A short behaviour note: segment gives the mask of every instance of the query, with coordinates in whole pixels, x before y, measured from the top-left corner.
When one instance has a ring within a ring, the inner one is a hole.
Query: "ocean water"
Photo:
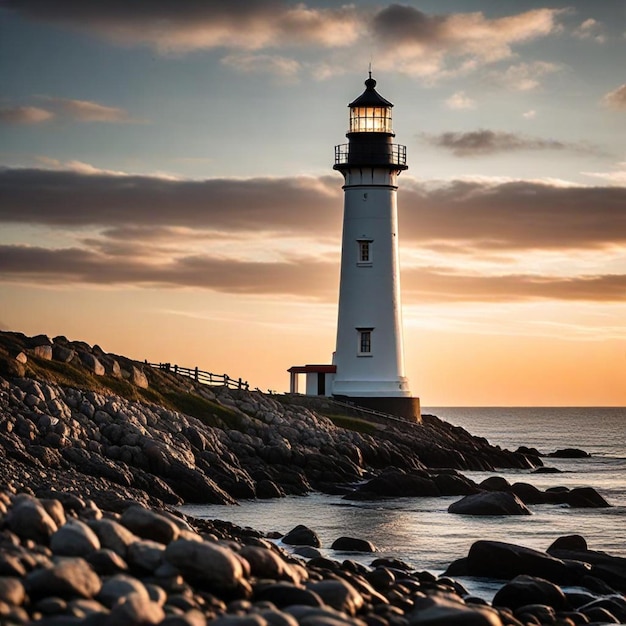
[[[460,497],[424,498],[398,498],[373,502],[350,502],[339,497],[321,494],[264,501],[245,501],[236,507],[186,505],[182,510],[197,517],[221,519],[267,532],[274,531],[285,533],[298,524],[305,524],[317,532],[322,542],[324,555],[337,559],[352,558],[368,565],[375,556],[336,553],[328,548],[336,538],[347,535],[367,539],[378,547],[378,556],[393,556],[404,560],[417,569],[439,574],[455,559],[465,556],[473,542],[482,539],[505,541],[544,550],[559,536],[576,533],[585,536],[590,548],[626,558],[626,408],[457,408],[431,407],[423,410],[464,428],[473,434],[486,437],[492,444],[513,450],[522,445],[535,447],[545,454],[567,446],[581,448],[591,453],[591,459],[544,459],[545,465],[560,469],[564,473],[550,474],[533,474],[527,470],[501,470],[494,472],[464,472],[477,483],[491,475],[503,476],[510,482],[528,482],[541,489],[563,485],[568,487],[589,486],[596,488],[612,505],[609,509],[571,509],[564,505],[530,505],[532,516],[480,517],[447,514],[447,507]],[[501,583],[482,579],[461,579],[469,590],[489,599]]]

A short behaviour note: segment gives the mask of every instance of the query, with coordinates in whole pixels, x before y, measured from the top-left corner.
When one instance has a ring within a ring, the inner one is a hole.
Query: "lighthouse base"
[[[368,409],[391,415],[409,421],[418,423],[421,422],[421,414],[420,399],[417,397],[397,397],[367,396],[357,397],[337,395],[333,394],[333,397],[340,401],[344,402]]]

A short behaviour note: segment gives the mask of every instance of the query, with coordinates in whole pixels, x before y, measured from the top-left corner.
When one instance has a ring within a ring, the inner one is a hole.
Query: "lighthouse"
[[[412,396],[404,368],[402,311],[399,266],[397,200],[398,178],[401,172],[407,169],[405,146],[393,143],[392,112],[393,105],[376,91],[376,83],[370,72],[365,91],[349,104],[349,129],[346,135],[348,142],[335,147],[334,169],[343,175],[344,205],[340,280],[336,345],[332,365],[293,366],[289,371],[292,375],[292,391],[297,391],[296,374],[307,374],[307,395],[331,395],[357,405],[414,420],[420,420],[419,398]]]

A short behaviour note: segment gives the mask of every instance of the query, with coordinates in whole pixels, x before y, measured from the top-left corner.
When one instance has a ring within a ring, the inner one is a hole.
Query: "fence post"
[[[178,366],[176,363],[174,366],[174,373],[177,374],[178,372]]]
[[[194,377],[197,383],[198,379],[198,366],[196,366],[194,372]]]

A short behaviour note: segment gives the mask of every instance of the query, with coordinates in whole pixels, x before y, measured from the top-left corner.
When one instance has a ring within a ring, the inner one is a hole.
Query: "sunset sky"
[[[398,181],[406,367],[412,390],[425,406],[626,405],[626,2],[620,0],[571,1],[433,0],[403,3],[263,0],[0,0],[0,329],[65,336],[142,360],[164,361],[244,378],[261,390],[288,390],[290,365],[330,362],[335,340],[343,196],[341,175],[332,170],[334,145],[345,142],[349,102],[362,92],[370,62],[381,94],[393,102],[395,141],[406,145],[409,169]]]

